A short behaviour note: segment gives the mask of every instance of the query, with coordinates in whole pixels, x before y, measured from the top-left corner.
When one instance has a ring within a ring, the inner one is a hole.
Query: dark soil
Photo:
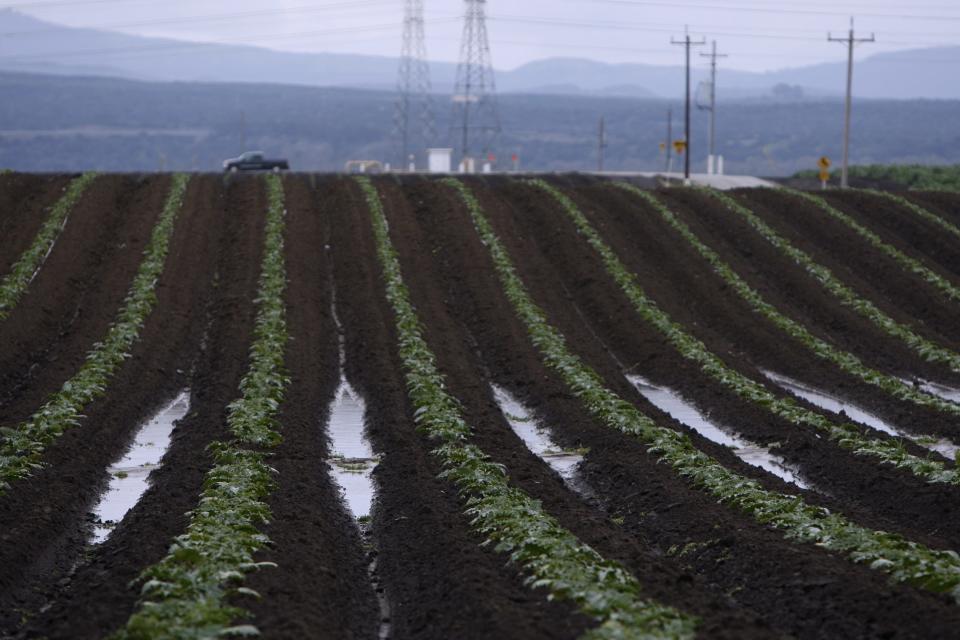
[[[245,178],[223,189],[217,178],[203,178],[195,185],[171,254],[173,271],[164,274],[170,285],[162,291],[157,315],[151,317],[149,330],[156,338],[145,337],[137,347],[142,352],[138,360],[156,369],[157,358],[174,357],[162,370],[187,372],[184,378],[167,381],[167,394],[157,396],[149,384],[144,386],[141,372],[126,368],[118,374],[105,405],[113,407],[123,385],[151,393],[153,400],[146,405],[157,407],[185,383],[192,392],[190,412],[177,425],[162,467],[152,474],[150,488],[104,543],[89,550],[74,574],[42,592],[52,607],[27,628],[26,637],[69,638],[99,638],[122,626],[134,609],[140,587],[132,583],[142,571],[166,555],[171,540],[186,529],[186,512],[196,506],[203,479],[212,462],[205,448],[213,440],[226,438],[226,406],[234,397],[247,364],[261,251],[265,196],[261,182]],[[78,451],[98,452],[97,444],[112,451],[110,456],[99,456],[91,467],[100,474],[77,500],[77,488],[67,481],[63,490],[72,492],[59,501],[66,503],[71,497],[89,508],[106,481],[104,470],[130,440],[136,419],[120,422],[113,433],[105,433],[102,441],[82,439],[89,421],[71,433],[74,448],[68,449],[65,435],[61,449],[82,461],[92,454],[78,455]],[[41,574],[41,585],[50,578]]]
[[[927,209],[933,213],[942,217],[949,222],[955,225],[960,225],[960,194],[948,191],[912,191],[901,194],[901,195]]]
[[[886,242],[896,247],[905,253],[927,261],[956,278],[960,277],[960,238],[947,232],[940,226],[885,198],[857,191],[835,191],[828,194],[827,199],[832,205],[852,217],[865,227],[875,232]]]
[[[669,553],[671,547],[693,549],[681,559],[709,585],[782,632],[809,637],[925,637],[899,614],[916,606],[940,619],[945,633],[955,616],[953,604],[910,588],[890,588],[884,576],[814,548],[789,544],[778,534],[753,524],[747,517],[719,506],[708,496],[696,491],[646,454],[644,447],[616,434],[598,432],[587,426],[592,422],[539,365],[529,345],[511,338],[523,333],[512,321],[506,299],[492,294],[472,296],[491,272],[492,264],[482,262],[478,239],[462,237],[470,232],[467,216],[454,200],[426,204],[417,214],[422,225],[442,230],[450,251],[441,251],[451,262],[439,270],[460,282],[447,290],[464,292],[447,303],[472,330],[486,353],[500,361],[498,377],[542,411],[555,432],[564,431],[592,449],[584,473],[610,514],[625,518],[625,530]],[[518,223],[527,214],[481,192],[481,197],[502,239],[508,244],[525,280],[569,341],[604,375],[606,382],[663,422],[668,420],[630,391],[613,359],[603,351],[553,276],[556,267],[543,261],[532,238]],[[701,439],[696,442],[732,467],[738,463],[720,454]],[[874,609],[880,601],[897,608],[898,614],[888,614]],[[535,237],[545,235],[542,226]]]
[[[81,366],[94,343],[104,337],[128,291],[168,192],[169,180],[165,178],[148,179],[143,176],[100,176],[89,186],[72,212],[65,227],[40,271],[6,321],[0,322],[0,343],[7,346],[0,354],[0,425],[12,425],[26,419]]]
[[[891,258],[870,248],[867,242],[850,229],[813,205],[796,198],[757,190],[742,194],[743,201],[767,222],[814,257],[893,318],[916,327],[920,333],[956,351],[960,351],[958,312],[960,303],[950,301],[934,287],[908,272]],[[908,255],[916,254],[909,246],[888,234],[883,234]],[[957,383],[957,375],[950,376],[941,366],[934,376]],[[925,265],[949,279],[949,272],[927,260]],[[840,207],[852,214],[855,208]],[[922,261],[923,256],[913,255]]]
[[[284,441],[271,456],[270,465],[278,471],[278,486],[268,501],[274,518],[265,531],[272,541],[271,547],[257,556],[258,561],[276,562],[280,569],[262,571],[250,577],[246,585],[259,593],[263,599],[237,603],[249,607],[264,638],[376,638],[380,612],[367,574],[368,563],[357,526],[341,501],[338,489],[327,471],[328,448],[322,433],[339,381],[338,333],[331,312],[333,285],[332,264],[324,247],[330,243],[331,207],[337,188],[334,180],[324,180],[315,193],[304,176],[285,180],[287,210],[286,231],[289,287],[286,294],[289,338],[285,360],[291,382],[280,419]]]
[[[385,298],[367,208],[356,185],[344,180],[341,198],[330,202],[334,214],[332,250],[341,319],[346,329],[347,373],[352,384],[366,397],[367,427],[374,449],[384,457],[375,472],[378,495],[372,519],[379,567],[391,608],[394,638],[445,639],[455,638],[577,638],[589,625],[588,621],[572,613],[569,605],[549,602],[544,593],[531,591],[505,557],[481,545],[484,539],[471,532],[464,505],[452,483],[438,478],[441,469],[430,453],[431,444],[415,430],[398,357],[393,314]]]
[[[438,278],[415,278],[408,283],[415,304],[426,327],[427,339],[438,358],[438,365],[446,377],[450,391],[463,404],[466,419],[475,431],[474,442],[497,462],[505,465],[514,485],[541,501],[546,511],[581,540],[609,558],[619,561],[639,576],[650,597],[703,617],[703,632],[714,638],[770,637],[770,631],[713,594],[682,567],[665,559],[642,540],[630,537],[603,512],[591,507],[564,484],[560,477],[527,449],[508,425],[493,399],[491,384],[497,381],[492,375],[493,363],[481,360],[481,352],[492,345],[489,340],[478,341],[465,324],[472,317],[475,325],[482,318],[499,337],[519,352],[525,351],[516,323],[507,334],[503,320],[490,314],[490,303],[502,297],[497,280],[478,268],[484,265],[483,247],[468,235],[451,231],[463,228],[461,215],[454,213],[455,202],[444,196],[447,189],[426,181],[410,184],[403,198],[397,189],[386,183],[380,186],[387,200],[393,238],[398,248],[405,273],[436,273]],[[556,385],[549,390],[550,398],[562,393],[562,388]],[[544,371],[537,370],[534,379],[553,378]],[[590,421],[582,414],[576,416],[577,421]]]
[[[285,180],[289,388],[279,416],[284,441],[271,458],[278,482],[268,501],[274,518],[264,529],[273,542],[256,557],[279,566],[250,575],[245,583],[264,597],[236,599],[267,638],[376,638],[381,615],[367,569],[373,559],[389,607],[392,639],[577,638],[595,624],[571,607],[525,585],[523,572],[472,532],[465,502],[431,453],[434,443],[416,431],[398,356],[393,313],[385,297],[367,207],[356,183],[343,177],[290,176]],[[701,617],[701,638],[960,638],[960,610],[947,598],[888,582],[886,575],[814,546],[795,544],[693,487],[631,439],[597,423],[553,372],[545,368],[503,293],[486,250],[456,193],[433,179],[377,179],[407,284],[451,393],[459,399],[478,445],[570,532],[635,573],[647,596]],[[212,461],[205,447],[227,437],[226,412],[249,362],[267,197],[261,178],[201,176],[192,181],[158,289],[158,302],[132,354],[82,422],[47,449],[44,468],[0,497],[0,637],[100,638],[119,628],[136,608],[139,573],[165,556],[171,540],[183,531]],[[960,548],[958,489],[930,485],[844,451],[741,400],[699,372],[641,320],[564,214],[543,193],[510,179],[469,180],[535,299],[575,351],[616,391],[662,425],[688,432],[698,448],[773,490],[796,493],[868,527],[894,531],[935,548]],[[0,425],[27,415],[74,372],[116,314],[170,185],[165,177],[101,176],[87,193],[20,307],[1,327]],[[762,366],[844,395],[903,427],[948,434],[960,425],[895,401],[841,373],[750,312],[673,230],[630,195],[589,177],[553,178],[579,205],[659,304],[733,368],[759,381]],[[710,203],[685,190],[663,194],[682,218],[757,288],[812,329],[891,373],[937,373],[815,288],[806,276]],[[362,537],[327,470],[329,448],[323,429],[339,378],[337,329],[331,311],[334,300],[344,329],[347,378],[366,400],[368,436],[380,459],[372,520]],[[192,390],[192,402],[147,493],[102,546],[87,547],[93,504],[108,483],[106,470],[127,448],[139,424],[183,388]],[[624,378],[633,372],[684,396],[712,418],[752,440],[771,445],[824,493],[802,492],[711,443],[650,405]],[[491,384],[504,386],[534,411],[562,446],[589,448],[579,472],[584,493],[576,493],[516,438],[492,397]],[[10,211],[43,211],[70,179],[0,175],[0,227],[21,239],[0,238],[0,258],[31,238],[30,220],[11,217]],[[948,312],[913,310],[899,299],[900,279],[885,283],[838,261],[830,268],[907,321],[922,317],[931,336],[956,327]],[[913,230],[891,210],[868,220],[932,260],[947,261],[950,242],[920,225]],[[820,251],[814,223],[781,220],[787,196],[741,194],[759,213]],[[854,252],[856,239],[836,233],[837,248]],[[825,238],[818,257],[826,262],[834,252]],[[861,246],[864,263],[884,261]],[[868,202],[849,205],[864,217]]]
[[[761,379],[758,368],[773,371],[845,398],[909,432],[949,435],[957,434],[957,420],[894,398],[816,356],[800,341],[792,339],[742,301],[681,236],[637,198],[622,190],[600,184],[580,188],[576,197],[590,217],[597,206],[603,209],[593,219],[632,271],[639,274],[644,287],[665,311],[718,354],[733,353],[754,368],[752,378]],[[824,313],[810,303],[790,305],[790,297],[773,282],[758,274],[780,259],[762,239],[754,238],[748,228],[735,236],[738,243],[751,243],[748,247],[727,244],[726,229],[737,228],[738,219],[723,213],[712,200],[697,204],[696,199],[706,197],[685,189],[660,195],[706,244],[712,248],[767,299],[792,308],[793,317],[828,341],[852,351],[889,374],[914,375],[932,374],[932,366],[911,355],[893,339],[878,335],[858,317],[824,297],[809,278],[792,278],[812,296],[820,296],[822,304],[832,304],[840,320],[819,326],[813,320]],[[887,354],[898,350],[913,366],[905,372]],[[792,273],[785,267],[777,273]],[[888,362],[892,370],[879,365]]]
[[[639,374],[658,385],[675,390],[718,423],[730,426],[749,440],[769,445],[777,442],[777,452],[799,467],[803,477],[844,502],[827,506],[849,508],[849,503],[869,506],[872,513],[884,515],[870,524],[876,528],[893,529],[924,539],[933,546],[953,548],[960,540],[943,523],[949,519],[960,525],[960,511],[949,506],[959,497],[958,489],[945,486],[931,487],[908,473],[877,465],[873,460],[854,456],[816,436],[814,429],[790,425],[756,405],[742,401],[681,356],[658,332],[643,322],[609,276],[597,256],[579,236],[574,227],[556,208],[543,203],[529,187],[504,185],[498,189],[516,208],[515,217],[525,236],[534,238],[539,251],[549,260],[560,280],[558,285],[601,345],[613,352],[613,357],[632,373]],[[762,382],[756,371],[735,353],[721,353],[725,362],[745,375]],[[676,292],[656,290],[657,296],[676,296]],[[535,233],[549,227],[551,233]],[[863,483],[864,476],[872,479],[871,483]],[[915,454],[927,455],[917,447]]]
[[[70,179],[65,176],[46,176],[16,173],[0,174],[0,277],[6,275],[25,250],[30,246],[52,207],[61,196]]]

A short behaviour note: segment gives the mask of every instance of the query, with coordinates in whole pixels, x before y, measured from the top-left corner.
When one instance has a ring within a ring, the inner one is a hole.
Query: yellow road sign
[[[821,169],[820,172],[819,176],[821,181],[824,182],[828,181],[831,177],[831,173],[826,169]]]
[[[674,149],[678,154],[682,154],[687,148],[687,144],[685,140],[677,140],[673,142]]]
[[[819,159],[818,164],[819,167],[824,170],[829,169],[832,164],[831,160],[825,156]]]

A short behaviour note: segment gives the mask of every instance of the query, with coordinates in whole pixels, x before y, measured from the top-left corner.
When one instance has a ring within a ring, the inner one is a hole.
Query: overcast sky
[[[671,36],[681,36],[686,24],[694,36],[718,41],[719,51],[731,55],[721,63],[727,67],[758,71],[844,59],[845,52],[840,44],[825,42],[828,30],[841,37],[849,28],[849,16],[855,15],[858,36],[875,32],[878,43],[860,46],[858,57],[885,51],[960,44],[960,0],[919,0],[915,3],[892,0],[809,0],[805,1],[765,0],[488,0],[489,32],[494,66],[511,69],[532,60],[548,57],[583,57],[610,62],[681,64],[682,48],[669,45]],[[35,0],[24,2],[0,2],[0,6],[13,7],[39,18],[69,25],[110,29],[130,33],[203,41],[245,43],[289,51],[342,52],[397,56],[400,46],[403,0]],[[463,0],[425,0],[427,47],[431,59],[453,61],[458,57]]]

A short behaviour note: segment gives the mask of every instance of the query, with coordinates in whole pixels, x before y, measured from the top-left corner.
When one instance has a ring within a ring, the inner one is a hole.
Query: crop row
[[[881,237],[871,230],[863,226],[848,215],[833,207],[821,197],[805,192],[783,188],[784,191],[812,203],[832,217],[853,230],[873,247],[891,258],[906,270],[918,276],[933,286],[949,299],[955,301],[960,299],[960,288],[942,276],[933,271],[914,258],[907,255],[895,247],[883,241]]]
[[[870,456],[897,467],[906,469],[929,481],[954,484],[960,484],[960,474],[939,462],[910,454],[897,441],[872,438],[852,423],[836,424],[824,416],[800,406],[791,397],[778,397],[761,384],[730,367],[701,341],[687,332],[664,311],[642,289],[635,274],[630,272],[571,199],[554,187],[541,180],[533,180],[533,184],[553,197],[590,245],[601,257],[607,271],[627,297],[640,317],[660,332],[683,357],[696,363],[706,374],[744,399],[763,407],[774,415],[793,424],[810,426],[820,430],[839,445],[859,455]],[[669,210],[670,220],[677,220]]]
[[[900,206],[910,211],[919,217],[933,223],[955,236],[960,237],[960,228],[941,217],[931,212],[917,204],[905,198],[894,193],[871,189],[863,189],[862,192],[867,193],[875,197],[883,198]]]
[[[529,574],[528,585],[547,589],[552,597],[572,601],[585,614],[599,621],[601,625],[584,636],[590,638],[685,638],[694,636],[696,619],[665,606],[641,599],[638,581],[619,564],[602,558],[595,550],[581,542],[544,511],[539,503],[521,490],[510,486],[505,468],[492,462],[478,447],[469,443],[471,429],[464,421],[459,403],[445,389],[444,380],[435,363],[436,359],[425,340],[420,322],[403,281],[398,257],[390,239],[387,220],[377,190],[368,179],[359,178],[371,216],[387,297],[395,313],[401,359],[418,429],[439,444],[433,452],[444,464],[443,476],[452,480],[467,499],[468,511],[473,527]]]
[[[228,427],[235,439],[230,442],[214,442],[209,447],[215,466],[207,473],[198,506],[192,511],[186,532],[175,539],[167,556],[143,572],[140,608],[115,637],[125,639],[170,638],[208,638],[232,635],[257,635],[255,626],[233,623],[246,612],[225,602],[230,595],[259,596],[241,584],[246,573],[272,564],[254,562],[254,553],[270,542],[256,527],[269,521],[270,511],[265,500],[274,487],[273,473],[261,448],[274,446],[281,441],[276,417],[289,380],[284,371],[283,358],[288,337],[285,317],[284,196],[282,182],[278,176],[267,176],[269,202],[258,294],[256,323],[249,368],[241,383],[241,397],[229,406]]]
[[[765,239],[780,251],[788,256],[818,282],[830,294],[890,335],[904,342],[926,360],[948,365],[953,372],[960,372],[960,355],[915,333],[911,327],[899,323],[884,313],[871,302],[861,297],[839,280],[827,267],[816,262],[811,256],[795,246],[764,222],[754,213],[731,197],[718,191],[710,189],[702,189],[728,209],[742,217]]]
[[[79,370],[28,419],[15,427],[0,429],[0,492],[6,491],[12,481],[28,477],[39,466],[42,452],[69,428],[78,425],[83,418],[81,411],[94,399],[103,395],[111,377],[129,355],[129,350],[138,338],[144,323],[156,304],[155,287],[164,267],[177,216],[181,209],[189,178],[182,174],[174,177],[169,195],[159,219],[153,230],[142,261],[118,316],[107,332],[103,341],[96,343]],[[74,182],[70,189],[82,189],[76,185],[86,183]]]
[[[563,335],[548,322],[545,314],[530,297],[505,248],[491,226],[474,194],[458,180],[449,180],[449,184],[458,191],[468,209],[476,230],[490,254],[504,291],[547,367],[556,372],[591,414],[602,424],[641,441],[662,461],[672,466],[679,474],[710,493],[721,502],[734,506],[749,514],[758,522],[782,530],[788,539],[812,544],[847,555],[851,560],[888,573],[896,581],[909,583],[936,592],[947,593],[960,601],[960,557],[953,551],[933,550],[895,534],[867,529],[823,508],[806,504],[802,497],[765,490],[759,483],[734,473],[694,446],[688,437],[668,428],[658,426],[631,404],[606,387],[596,372],[568,350]]]
[[[756,312],[806,347],[816,356],[839,366],[841,370],[885,391],[896,398],[953,415],[960,415],[960,405],[915,389],[896,378],[868,367],[855,355],[839,349],[813,334],[799,322],[783,314],[767,301],[729,266],[716,252],[699,239],[693,231],[656,197],[626,183],[617,183],[618,186],[638,196],[651,205],[711,266],[714,271]]]
[[[87,173],[71,181],[64,194],[53,207],[30,246],[23,253],[13,266],[11,272],[0,281],[0,320],[4,320],[15,306],[49,253],[66,222],[67,217],[91,182],[97,177],[95,173]]]

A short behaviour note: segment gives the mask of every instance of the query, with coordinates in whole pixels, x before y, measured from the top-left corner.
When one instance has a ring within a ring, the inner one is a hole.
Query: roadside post
[[[829,170],[832,164],[831,160],[828,157],[824,156],[818,160],[819,176],[821,183],[821,189],[826,191],[829,178],[830,180],[831,175]]]

